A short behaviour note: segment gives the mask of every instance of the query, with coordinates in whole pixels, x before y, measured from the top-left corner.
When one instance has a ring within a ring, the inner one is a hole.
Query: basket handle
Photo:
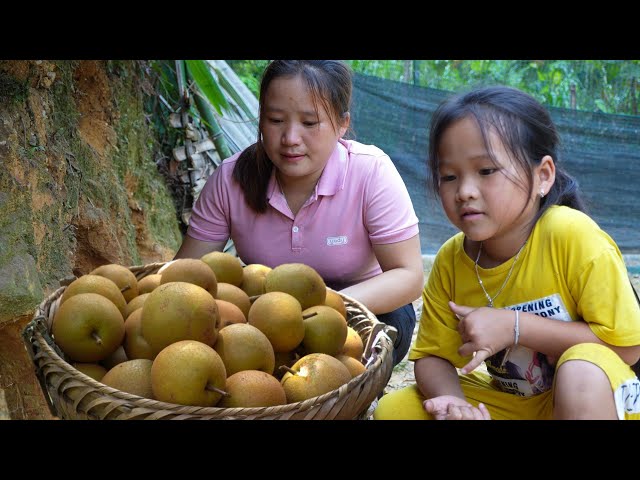
[[[383,322],[375,322],[370,333],[365,347],[365,351],[367,360],[371,358],[373,352],[373,348],[378,342],[380,335],[386,335],[390,339],[392,344],[394,344],[397,337],[397,329]]]

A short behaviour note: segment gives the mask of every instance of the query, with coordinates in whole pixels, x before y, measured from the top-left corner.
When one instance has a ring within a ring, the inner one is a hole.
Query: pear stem
[[[251,304],[252,304],[263,294],[257,294],[259,295],[250,296],[249,299]]]
[[[285,365],[283,365],[279,367],[279,369],[283,369],[292,374],[293,375],[297,375],[298,373],[299,372]]]
[[[227,392],[222,390],[209,384],[208,383],[205,387],[205,390],[215,392],[227,397],[232,395]]]
[[[128,290],[131,289],[131,285],[129,284],[126,285],[120,289],[121,291],[121,293],[123,293]]]
[[[95,331],[91,332],[91,337],[95,340],[98,345],[100,345],[102,344],[102,340],[101,339]]]
[[[312,317],[318,315],[318,312],[313,312],[302,316],[303,320],[306,319],[307,319]]]

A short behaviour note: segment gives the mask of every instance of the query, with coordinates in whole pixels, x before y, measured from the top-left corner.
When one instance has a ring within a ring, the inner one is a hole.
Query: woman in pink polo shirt
[[[279,264],[296,262],[310,265],[322,276],[328,286],[362,302],[382,321],[396,328],[398,333],[394,351],[394,366],[401,361],[409,350],[416,319],[411,302],[420,296],[423,283],[423,271],[417,219],[405,185],[388,155],[378,148],[342,138],[349,128],[352,85],[351,71],[344,62],[330,60],[275,60],[268,65],[262,77],[259,102],[260,112],[258,142],[225,160],[208,180],[194,206],[187,234],[175,258],[199,258],[210,251],[222,251],[228,239],[232,239],[241,260],[246,264],[259,263],[273,268]]]

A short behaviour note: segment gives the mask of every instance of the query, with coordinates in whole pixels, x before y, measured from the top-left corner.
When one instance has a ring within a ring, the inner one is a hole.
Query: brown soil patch
[[[23,420],[38,419],[55,419],[51,413],[41,387],[34,373],[34,364],[21,337],[21,332],[31,319],[30,317],[20,317],[14,323],[0,325],[0,391],[4,398],[0,405],[0,417]]]
[[[78,128],[82,139],[91,146],[103,161],[106,149],[114,146],[117,142],[116,133],[111,125],[113,118],[112,96],[105,70],[101,68],[98,61],[81,61],[74,73],[74,80],[76,88],[75,99],[80,116]]]

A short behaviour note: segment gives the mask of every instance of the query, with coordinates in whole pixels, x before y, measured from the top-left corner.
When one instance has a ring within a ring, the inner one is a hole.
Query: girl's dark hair
[[[558,148],[560,141],[559,135],[547,109],[530,95],[514,88],[502,86],[491,86],[477,89],[445,100],[434,112],[431,122],[429,142],[429,168],[432,182],[431,187],[437,197],[439,190],[439,160],[438,151],[443,132],[455,122],[466,117],[474,118],[479,127],[489,154],[495,160],[488,141],[490,128],[498,135],[506,149],[520,165],[528,178],[528,194],[531,195],[533,186],[533,169],[546,154],[553,158],[556,168],[556,177],[553,186],[540,203],[540,208],[533,220],[534,224],[551,205],[565,205],[581,211],[587,210],[581,196],[577,181],[559,166]]]
[[[255,212],[264,213],[267,208],[267,202],[266,193],[273,168],[273,164],[266,154],[262,141],[262,116],[266,91],[273,80],[282,77],[292,77],[301,76],[306,83],[313,98],[313,102],[317,113],[319,103],[325,108],[335,129],[339,128],[350,109],[352,90],[352,71],[346,63],[336,60],[274,60],[266,68],[262,77],[259,95],[259,113],[260,117],[257,142],[244,150],[240,155],[235,165],[233,176],[234,180],[238,182],[243,191],[246,202]]]

